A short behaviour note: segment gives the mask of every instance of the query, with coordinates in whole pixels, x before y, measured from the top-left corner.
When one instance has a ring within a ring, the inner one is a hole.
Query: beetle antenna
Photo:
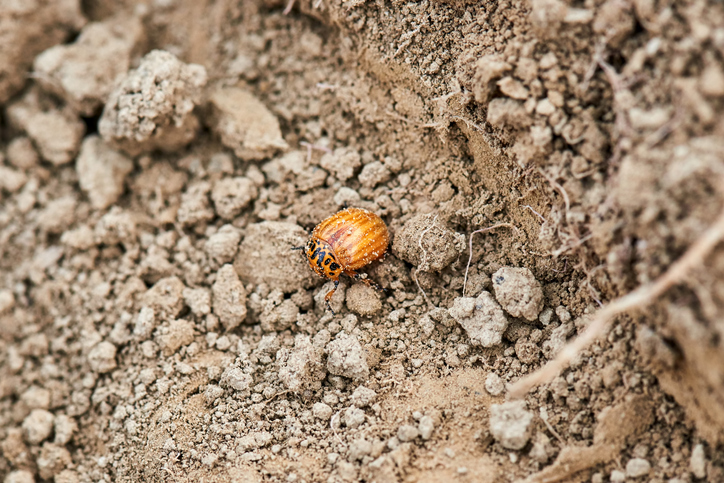
[[[305,246],[301,246],[297,247],[292,247],[291,250],[301,250],[305,249]]]

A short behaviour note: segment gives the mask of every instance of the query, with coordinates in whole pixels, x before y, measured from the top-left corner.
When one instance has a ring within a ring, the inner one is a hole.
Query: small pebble
[[[490,408],[490,416],[489,421],[490,431],[493,436],[504,448],[514,450],[520,450],[525,446],[530,438],[530,424],[533,418],[533,413],[525,409],[525,401],[512,401],[501,404],[493,404]]]
[[[701,479],[706,478],[706,458],[703,444],[697,444],[693,449],[691,454],[690,465],[690,470],[695,477]]]
[[[364,423],[365,417],[364,411],[354,406],[350,406],[344,413],[344,421],[347,427],[352,428],[352,429],[357,427]]]
[[[96,345],[90,352],[88,356],[88,360],[92,370],[98,373],[106,373],[116,368],[117,364],[115,358],[117,349],[111,342],[103,341]]]
[[[611,473],[610,478],[610,482],[613,483],[621,483],[625,482],[626,478],[626,477],[625,473],[619,470],[613,470]]]
[[[551,323],[553,315],[553,309],[549,307],[547,307],[543,309],[543,310],[539,315],[538,319],[541,324],[545,326],[547,326]]]
[[[356,440],[351,443],[348,455],[350,461],[354,461],[361,460],[372,452],[372,443],[364,438],[361,438]]]
[[[423,440],[429,440],[431,436],[434,429],[434,422],[431,416],[421,416],[418,426],[419,433]]]
[[[529,321],[535,321],[543,308],[544,298],[541,284],[535,278],[532,272],[528,268],[510,267],[502,267],[491,276],[496,299],[507,313],[515,317],[522,317]]]
[[[555,310],[556,315],[563,325],[571,320],[571,315],[569,311],[564,307],[562,306],[558,306]]]
[[[336,338],[327,345],[326,350],[328,355],[327,362],[327,369],[332,374],[347,377],[351,379],[364,380],[368,378],[369,374],[369,369],[364,351],[356,336],[340,332]]]
[[[493,373],[489,373],[486,378],[485,383],[485,388],[487,392],[491,395],[496,396],[501,394],[504,390],[504,385],[502,380],[497,374]]]
[[[5,289],[0,291],[0,315],[6,312],[8,312],[14,307],[15,303],[14,294],[9,290]]]
[[[241,369],[232,367],[226,369],[222,375],[220,381],[220,386],[230,388],[236,391],[247,391],[253,382],[253,378],[249,374],[245,374]]]
[[[331,418],[333,411],[331,407],[326,404],[321,402],[318,402],[313,405],[312,412],[315,418],[325,421],[329,420]]]
[[[376,392],[363,386],[359,386],[354,392],[351,397],[351,401],[355,406],[360,407],[365,407],[370,405],[374,403],[377,396]]]
[[[629,460],[626,466],[626,476],[631,478],[635,478],[649,474],[651,467],[650,463],[646,460],[641,458],[634,458]]]
[[[46,410],[40,409],[35,409],[24,419],[22,426],[26,440],[31,444],[38,444],[48,438],[52,432],[54,424],[54,418],[53,414]]]
[[[411,441],[417,438],[420,434],[419,430],[415,426],[409,425],[402,425],[398,430],[397,436],[400,441],[405,442]]]
[[[4,483],[35,483],[35,479],[33,475],[30,471],[24,470],[16,470],[8,473],[4,480]]]

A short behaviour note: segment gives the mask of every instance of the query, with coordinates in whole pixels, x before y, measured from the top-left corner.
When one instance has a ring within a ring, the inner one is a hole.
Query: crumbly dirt
[[[10,483],[36,481],[391,482],[724,481],[724,248],[715,249],[690,275],[644,309],[618,317],[605,337],[581,353],[557,378],[518,401],[506,401],[506,386],[545,364],[586,326],[599,307],[662,275],[711,224],[724,205],[724,5],[714,1],[467,1],[253,0],[0,2],[0,135],[0,480]],[[333,285],[314,275],[298,250],[315,224],[345,206],[368,208],[386,220],[393,240],[387,257],[363,270],[386,292],[344,278],[327,311],[323,298]]]

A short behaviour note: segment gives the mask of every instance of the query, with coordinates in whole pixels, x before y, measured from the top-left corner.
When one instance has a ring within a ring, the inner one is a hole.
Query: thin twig
[[[330,91],[334,91],[340,87],[338,85],[330,84],[322,82],[320,82],[316,84],[317,88],[323,91],[329,90]]]
[[[604,263],[593,268],[591,271],[587,272],[587,284],[591,293],[591,295],[594,300],[599,306],[599,307],[603,307],[603,304],[600,299],[600,294],[593,286],[591,282],[592,277],[595,272],[605,267]]]
[[[430,301],[425,292],[422,288],[418,280],[417,273],[420,269],[420,267],[424,267],[427,257],[427,251],[422,246],[422,240],[425,234],[431,230],[434,226],[439,215],[435,215],[433,219],[432,224],[423,231],[420,236],[418,243],[418,245],[423,254],[420,264],[415,272],[413,276],[418,287],[430,307],[436,307]]]
[[[394,59],[400,52],[411,44],[413,38],[416,34],[420,32],[422,25],[414,30],[407,32],[400,37],[403,41],[398,48],[391,58]]]
[[[539,213],[535,210],[529,205],[524,205],[521,207],[529,209],[531,211],[540,218],[540,219],[544,224],[546,220],[540,213]]]
[[[302,140],[299,144],[302,146],[306,147],[307,151],[307,163],[311,162],[313,149],[327,153],[333,152],[329,147],[313,144]]]
[[[565,442],[558,432],[554,429],[550,422],[549,422],[547,414],[546,413],[546,417],[543,417],[542,411],[541,413],[541,420],[542,420],[549,431],[560,443],[565,444]]]
[[[455,115],[453,116],[448,117],[453,120],[459,120],[464,122],[470,127],[472,127],[481,132],[485,132],[484,128],[481,126],[471,121],[460,116]]]
[[[555,358],[535,372],[521,379],[510,387],[509,396],[513,398],[518,398],[522,397],[535,386],[549,382],[567,366],[579,353],[608,332],[613,317],[629,310],[644,308],[670,288],[684,279],[689,271],[702,263],[704,259],[724,237],[724,209],[716,221],[701,236],[697,241],[693,243],[682,257],[671,265],[667,271],[654,282],[647,284],[612,302],[597,312],[595,316],[584,331],[579,336],[562,348]]]
[[[515,229],[517,231],[519,231],[517,227],[509,223],[501,223],[492,226],[474,231],[470,234],[469,241],[469,259],[466,268],[464,279],[463,291],[462,293],[465,298],[465,294],[469,268],[471,263],[472,257],[472,243],[473,235],[478,233],[482,233],[501,227],[507,227]]]
[[[593,237],[593,233],[591,233],[579,239],[575,242],[570,245],[565,246],[551,253],[554,258],[556,258],[566,252],[581,245]]]
[[[645,138],[644,143],[650,148],[655,146],[678,128],[684,120],[683,109],[678,108],[676,111],[675,115],[667,122]]]
[[[338,421],[341,410],[340,410],[331,418],[330,423],[330,427],[332,430],[334,435],[340,444],[344,444],[344,443],[337,433],[335,425],[335,421]]]
[[[288,15],[291,11],[295,2],[295,0],[289,0],[283,12],[284,15]]]
[[[538,172],[555,188],[560,192],[564,199],[565,204],[566,208],[566,218],[570,209],[570,200],[568,195],[565,189],[552,177],[551,177],[541,169],[538,169]]]
[[[603,56],[605,50],[606,44],[603,38],[597,45],[594,52],[591,62],[587,71],[584,76],[582,83],[580,85],[581,92],[585,93],[587,91],[591,81],[599,66],[599,61]]]

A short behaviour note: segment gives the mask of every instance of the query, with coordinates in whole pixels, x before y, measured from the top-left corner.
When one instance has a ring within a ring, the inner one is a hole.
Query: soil
[[[0,479],[6,482],[175,481],[392,482],[396,481],[663,482],[724,481],[724,246],[713,250],[701,265],[646,308],[617,317],[609,333],[578,355],[558,377],[517,401],[505,397],[508,385],[540,368],[586,327],[598,308],[661,276],[706,230],[724,207],[724,5],[715,1],[533,0],[527,2],[303,0],[129,1],[0,2],[0,108]],[[346,206],[363,207],[383,217],[393,238],[386,257],[362,269],[384,292],[344,276],[327,309],[324,300],[333,283],[315,275],[300,250],[314,225]]]

